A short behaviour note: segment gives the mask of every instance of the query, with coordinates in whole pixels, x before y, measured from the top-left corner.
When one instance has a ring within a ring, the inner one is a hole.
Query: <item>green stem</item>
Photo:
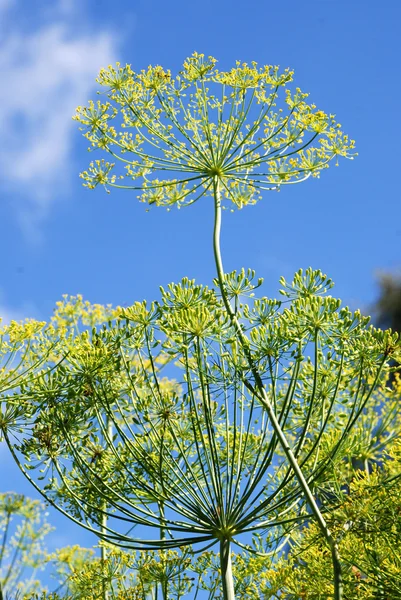
[[[223,594],[223,600],[235,600],[234,582],[233,577],[232,571],[231,552],[231,544],[229,539],[224,539],[220,541],[220,557],[221,575]]]
[[[23,550],[25,542],[26,532],[27,532],[28,524],[27,520],[25,520],[18,537],[14,553],[9,565],[8,564],[8,569],[6,574],[3,578],[3,587],[5,588],[10,578],[12,577],[15,564],[17,563],[17,558],[22,555]]]
[[[108,600],[109,594],[107,589],[107,585],[106,581],[107,577],[106,567],[107,551],[106,547],[102,545],[101,548],[101,562],[103,575],[102,582],[102,600]],[[107,504],[106,500],[103,504],[102,526],[101,529],[103,535],[106,536],[107,534]],[[106,424],[108,440],[110,444],[113,437],[113,427],[112,422],[108,416],[106,418]]]
[[[107,600],[108,596],[106,582],[106,565],[107,553],[106,549],[102,544],[100,553],[101,552],[102,578],[102,600]],[[107,516],[104,514],[102,517],[102,534],[106,533],[107,521]],[[104,510],[108,507],[105,502],[104,504]]]
[[[2,542],[2,546],[0,552],[0,568],[1,568],[7,540],[9,527],[10,525],[11,518],[11,514],[9,511],[7,514],[6,520],[6,524],[4,528],[4,533]]]
[[[294,454],[290,446],[276,416],[275,411],[268,397],[258,370],[253,360],[248,341],[232,308],[226,291],[225,276],[222,260],[220,245],[221,223],[221,196],[218,177],[215,177],[213,185],[215,210],[214,230],[213,241],[214,255],[218,281],[223,302],[239,340],[247,360],[254,380],[254,384],[245,378],[244,384],[251,392],[257,396],[265,408],[273,428],[289,463],[297,479],[309,506],[320,528],[331,551],[334,575],[334,600],[342,600],[343,596],[342,570],[337,545],[322,515]]]
[[[158,502],[159,511],[160,517],[160,539],[163,540],[166,538],[166,531],[165,526],[166,528],[164,509],[164,502]],[[168,581],[166,575],[166,570],[164,567],[164,577],[161,584],[162,596],[162,600],[168,600]]]

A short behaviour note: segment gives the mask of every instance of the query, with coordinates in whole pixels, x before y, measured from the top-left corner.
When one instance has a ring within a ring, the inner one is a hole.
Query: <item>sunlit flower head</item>
[[[288,68],[281,72],[277,66],[258,67],[256,63],[237,63],[229,72],[218,71],[214,58],[195,53],[184,62],[182,71],[175,77],[158,65],[135,74],[129,65],[103,68],[96,82],[105,88],[106,101],[89,102],[87,107],[79,107],[74,118],[80,122],[93,150],[110,153],[111,160],[95,159],[81,175],[89,189],[103,184],[108,192],[113,187],[138,190],[140,201],[159,206],[181,206],[191,204],[212,190],[217,181],[222,196],[238,208],[257,202],[263,190],[279,189],[284,185],[298,183],[312,176],[318,177],[331,160],[340,157],[352,158],[354,145],[331,114],[327,114],[307,102],[308,95],[297,88],[289,89],[294,74]]]

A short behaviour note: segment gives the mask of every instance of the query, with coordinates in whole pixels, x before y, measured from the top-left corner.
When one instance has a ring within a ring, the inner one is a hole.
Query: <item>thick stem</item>
[[[232,571],[231,552],[231,544],[229,539],[224,539],[220,541],[220,557],[221,575],[223,594],[223,600],[235,600],[234,582],[233,577]]]
[[[216,271],[223,302],[242,347],[254,379],[254,384],[245,378],[244,382],[245,386],[258,397],[265,408],[272,426],[289,463],[298,481],[303,493],[331,551],[334,575],[334,600],[342,600],[343,596],[342,571],[337,545],[330,532],[316,502],[294,454],[288,442],[276,416],[275,411],[268,397],[260,375],[252,357],[248,339],[245,335],[232,308],[226,291],[225,276],[221,255],[220,244],[221,220],[221,197],[218,178],[216,176],[213,187],[214,192],[215,214],[213,242]]]

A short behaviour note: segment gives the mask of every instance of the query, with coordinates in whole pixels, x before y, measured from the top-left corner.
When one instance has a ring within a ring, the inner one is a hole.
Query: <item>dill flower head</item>
[[[354,145],[331,114],[327,114],[308,102],[308,95],[297,88],[291,91],[288,86],[293,81],[293,72],[288,69],[282,71],[276,66],[262,66],[238,62],[229,72],[218,71],[215,58],[195,53],[184,61],[183,68],[174,78],[169,71],[157,66],[135,73],[128,64],[123,67],[119,64],[101,70],[97,82],[106,89],[107,102],[91,102],[85,107],[78,107],[75,117],[81,124],[91,149],[109,153],[112,160],[95,159],[81,176],[90,189],[100,184],[108,190],[113,187],[138,190],[140,200],[150,205],[166,206],[191,204],[212,190],[217,180],[223,197],[239,208],[257,202],[263,190],[279,189],[283,185],[298,183],[312,176],[316,178],[334,157],[352,158]]]

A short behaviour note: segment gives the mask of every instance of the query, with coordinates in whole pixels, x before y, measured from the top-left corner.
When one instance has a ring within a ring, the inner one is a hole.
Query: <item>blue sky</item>
[[[60,295],[81,293],[92,302],[120,304],[158,297],[158,287],[187,276],[208,284],[214,276],[211,245],[212,205],[206,200],[186,210],[166,212],[160,208],[147,213],[132,192],[85,191],[77,174],[88,165],[87,145],[71,118],[76,106],[95,96],[95,77],[99,68],[117,60],[138,70],[157,63],[176,72],[186,57],[196,51],[217,57],[221,69],[230,68],[237,59],[294,68],[296,82],[322,110],[336,114],[345,131],[357,142],[358,158],[325,171],[320,179],[266,194],[258,205],[225,216],[223,246],[227,270],[253,267],[265,280],[265,294],[276,294],[279,276],[291,277],[297,268],[312,266],[328,273],[336,283],[334,292],[353,308],[368,308],[377,292],[374,276],[378,269],[395,270],[400,267],[401,220],[399,195],[400,83],[398,54],[401,24],[401,4],[396,0],[313,0],[278,2],[255,0],[249,2],[208,0],[202,2],[146,0],[0,0],[0,217],[2,225],[0,280],[0,313],[5,319],[31,317],[47,319]],[[0,448],[2,466],[1,490],[30,491]],[[53,544],[74,543],[84,538],[58,517],[58,541]]]

